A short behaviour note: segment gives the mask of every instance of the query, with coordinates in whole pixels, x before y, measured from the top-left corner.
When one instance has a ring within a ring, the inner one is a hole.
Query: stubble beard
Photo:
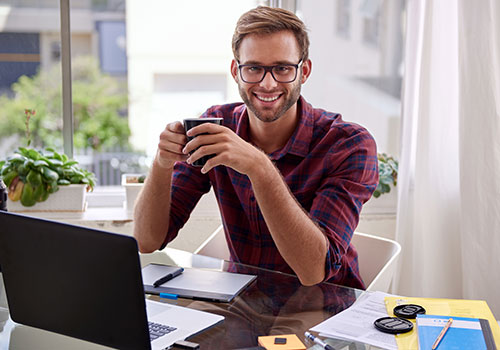
[[[301,84],[297,83],[290,91],[290,93],[282,105],[274,115],[265,117],[265,111],[259,110],[252,102],[244,88],[238,83],[238,89],[241,97],[243,101],[247,107],[260,121],[270,123],[275,121],[282,117],[298,100],[300,96],[301,90]],[[279,97],[282,98],[283,96]]]

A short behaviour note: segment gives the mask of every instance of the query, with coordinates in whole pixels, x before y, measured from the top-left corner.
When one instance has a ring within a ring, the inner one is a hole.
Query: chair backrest
[[[378,291],[389,292],[391,282],[396,270],[398,258],[401,250],[400,244],[396,241],[368,234],[355,232],[351,242],[357,250],[360,273],[363,280],[366,286],[366,290],[373,291]]]
[[[225,236],[223,226],[221,225],[193,252],[196,254],[217,258],[225,260],[229,260],[230,255]]]
[[[398,242],[388,239],[364,233],[355,232],[353,236],[352,243],[358,251],[358,258],[361,277],[367,286],[366,290],[388,292],[393,277],[396,270],[396,263],[401,250],[401,247]],[[230,257],[222,224],[196,249],[194,253],[207,256],[228,260]]]

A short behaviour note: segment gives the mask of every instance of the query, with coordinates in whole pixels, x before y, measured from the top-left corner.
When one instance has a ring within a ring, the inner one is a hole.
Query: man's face
[[[291,116],[296,114],[296,103],[300,95],[301,85],[306,81],[310,71],[310,61],[308,60],[299,66],[296,80],[290,83],[278,83],[268,71],[261,83],[245,83],[239,74],[238,63],[233,60],[231,69],[234,78],[238,84],[239,92],[250,113],[263,122],[272,122],[277,120],[288,112]],[[283,64],[298,64],[301,58],[298,44],[292,32],[282,31],[277,33],[262,35],[250,35],[244,38],[239,49],[240,59],[240,64],[252,64],[268,66]]]

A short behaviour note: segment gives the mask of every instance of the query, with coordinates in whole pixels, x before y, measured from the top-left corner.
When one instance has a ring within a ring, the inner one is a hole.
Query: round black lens
[[[415,319],[418,313],[419,314],[424,314],[427,312],[426,311],[422,306],[414,304],[403,304],[405,305],[401,305],[394,307],[393,312],[395,316],[407,319]]]
[[[374,326],[379,330],[385,333],[394,334],[405,333],[411,331],[413,328],[413,323],[405,319],[400,318],[396,317],[384,317],[378,319],[374,321]]]

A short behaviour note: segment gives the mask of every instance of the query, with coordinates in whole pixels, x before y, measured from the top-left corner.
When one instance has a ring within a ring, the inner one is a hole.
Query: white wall
[[[257,0],[177,1],[165,1],[149,0],[143,1],[127,0],[127,41],[129,96],[129,122],[132,132],[132,144],[139,149],[151,151],[151,142],[157,142],[159,135],[166,123],[172,120],[179,120],[187,116],[178,114],[184,104],[180,101],[178,106],[161,105],[163,89],[155,89],[155,81],[175,76],[202,76],[213,75],[226,77],[225,91],[216,88],[213,92],[222,94],[223,100],[215,99],[213,103],[204,103],[196,109],[203,111],[213,104],[240,100],[236,85],[230,75],[230,63],[232,59],[231,40],[235,25],[240,15],[257,4]],[[160,107],[165,114],[163,126],[158,128],[159,117],[157,111]],[[175,88],[168,91],[175,94]],[[196,92],[196,83],[192,89]]]
[[[310,79],[303,88],[303,94],[307,100],[315,106],[331,111],[341,113],[344,120],[351,121],[364,126],[375,138],[379,152],[385,152],[397,156],[399,153],[400,101],[364,83],[350,77],[327,77],[323,71],[325,67],[317,67]]]

